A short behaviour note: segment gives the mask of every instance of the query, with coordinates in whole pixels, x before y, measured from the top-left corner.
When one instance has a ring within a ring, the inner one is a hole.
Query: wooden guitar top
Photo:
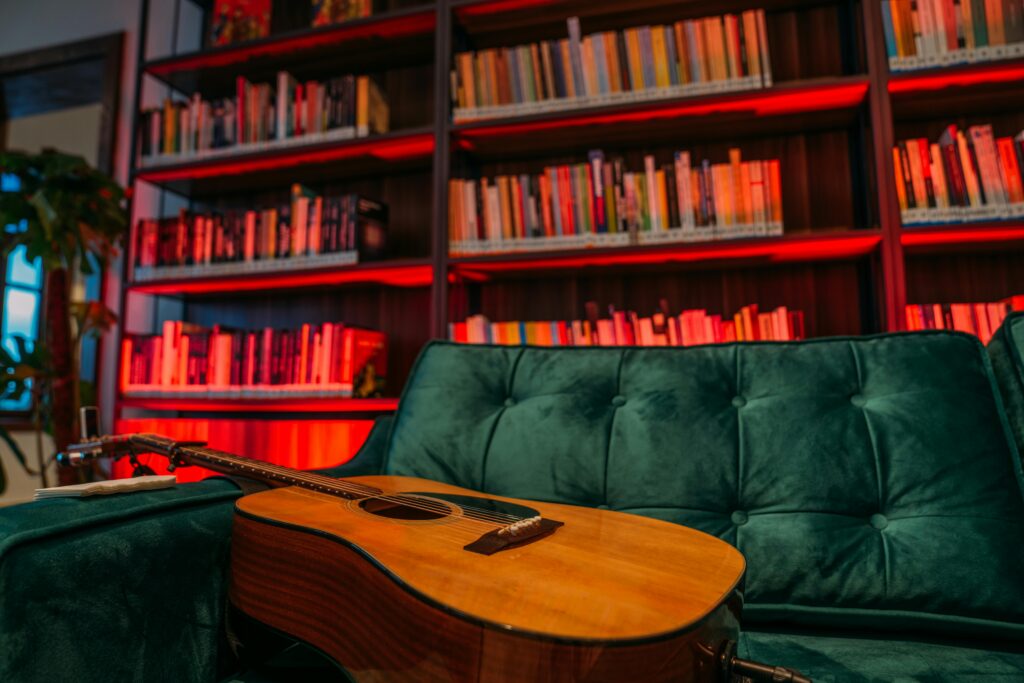
[[[361,508],[359,502],[296,487],[274,489],[240,498],[236,505],[240,514],[254,519],[335,538],[361,551],[386,575],[418,598],[469,620],[523,634],[574,641],[634,641],[669,636],[696,625],[729,597],[742,579],[746,563],[740,553],[725,542],[696,530],[646,517],[567,505],[535,502],[487,495],[437,482],[409,477],[371,476],[346,479],[391,493],[406,492],[464,495],[516,503],[534,509],[545,518],[565,523],[553,533],[487,556],[463,549],[492,527],[457,516],[425,521],[396,520],[377,516]]]

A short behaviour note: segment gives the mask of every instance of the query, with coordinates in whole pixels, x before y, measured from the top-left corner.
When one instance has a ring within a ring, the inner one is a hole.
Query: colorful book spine
[[[127,335],[123,341],[120,374],[121,387],[125,395],[140,397],[185,396],[195,398],[233,397],[318,396],[359,397],[379,396],[384,389],[387,372],[387,338],[383,333],[336,323],[304,325],[297,329],[235,330],[220,326],[206,328],[179,321],[165,321],[159,335]]]
[[[295,268],[300,261],[310,266],[354,264],[360,258],[370,260],[383,257],[386,253],[388,210],[385,205],[354,194],[321,196],[296,183],[292,189],[292,201],[275,207],[204,213],[181,210],[177,217],[164,219],[143,219],[136,225],[132,255],[135,280],[201,275],[246,273]]]
[[[783,233],[780,160],[743,160],[739,149],[731,149],[728,163],[692,163],[690,152],[675,152],[668,163],[660,164],[654,155],[646,155],[642,169],[627,170],[623,158],[607,158],[602,151],[591,151],[586,162],[545,167],[538,174],[449,180],[449,233],[451,254],[470,254],[660,243],[779,235]]]
[[[912,331],[925,330],[956,330],[978,336],[983,343],[987,344],[1010,311],[1024,311],[1024,295],[1015,295],[1001,301],[985,303],[915,304],[908,304],[905,309],[907,329]]]
[[[950,124],[934,144],[923,138],[900,141],[893,150],[893,169],[902,219],[905,226],[1015,219],[1024,218],[1024,182],[1021,177],[1024,166],[1024,131],[1014,136],[996,136],[991,125],[974,125],[963,131]]]
[[[567,38],[505,48],[492,48],[455,54],[452,72],[452,95],[455,121],[656,98],[688,96],[771,86],[772,80],[763,10],[749,10],[738,15],[682,20],[673,24],[633,27],[622,30],[582,35],[578,16],[567,19]]]
[[[484,315],[472,315],[464,321],[449,324],[449,340],[461,343],[482,344],[554,346],[683,346],[750,341],[788,341],[805,339],[804,313],[783,307],[761,313],[757,305],[744,306],[732,317],[709,313],[705,310],[685,310],[677,315],[666,313],[667,305],[663,302],[661,312],[642,318],[635,313],[609,310],[609,318],[598,318],[596,304],[588,304],[587,319],[566,321],[516,321],[492,322]]]
[[[281,71],[273,83],[252,83],[241,76],[237,77],[234,97],[204,100],[198,93],[185,100],[165,100],[163,106],[141,112],[140,153],[143,165],[180,160],[181,156],[213,155],[236,151],[240,148],[249,151],[279,147],[296,138],[341,139],[388,132],[390,112],[386,98],[376,82],[367,76],[343,76],[323,81],[299,82],[287,72]]]
[[[895,72],[1024,57],[1024,5],[1018,0],[882,0],[882,26],[890,67]]]

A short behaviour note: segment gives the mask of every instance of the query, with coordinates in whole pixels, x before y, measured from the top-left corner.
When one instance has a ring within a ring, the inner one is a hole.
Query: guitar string
[[[228,466],[236,469],[249,470],[258,474],[258,470],[271,471],[285,481],[300,481],[309,485],[309,490],[321,490],[330,489],[332,493],[346,493],[370,499],[384,500],[399,505],[449,517],[458,521],[448,523],[458,525],[462,520],[471,524],[481,524],[499,528],[526,518],[465,506],[459,506],[463,511],[463,515],[451,516],[452,508],[447,505],[418,499],[413,500],[409,497],[389,495],[378,489],[353,482],[332,478],[322,475],[307,474],[288,468],[206,448],[181,448],[181,450],[191,452],[201,460],[209,459],[226,461]],[[161,444],[163,450],[171,451],[173,444]]]
[[[335,493],[339,491],[344,493],[357,494],[364,498],[382,500],[438,514],[449,514],[452,510],[451,506],[442,502],[400,494],[388,494],[380,490],[320,475],[299,475],[292,470],[275,466],[268,467],[261,463],[258,467],[271,470],[290,480],[311,484],[311,490],[318,490]],[[464,518],[476,521],[499,523],[503,526],[525,518],[469,506],[455,505],[468,513]]]
[[[404,496],[387,494],[379,489],[322,475],[316,475],[298,472],[289,468],[253,460],[209,449],[188,449],[204,460],[204,456],[227,461],[229,466],[243,469],[271,471],[286,480],[300,481],[310,485],[310,490],[318,490],[333,489],[333,493],[342,492],[367,498],[392,502],[396,504],[440,515],[450,515],[452,508],[442,503]],[[456,505],[465,513],[457,518],[475,523],[501,527],[526,518],[469,506]]]

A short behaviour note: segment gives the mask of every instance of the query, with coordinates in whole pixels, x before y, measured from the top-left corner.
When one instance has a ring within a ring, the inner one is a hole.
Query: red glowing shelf
[[[399,398],[373,398],[363,399],[341,398],[290,398],[286,397],[259,399],[211,399],[180,397],[156,398],[134,398],[130,396],[123,396],[120,401],[121,407],[158,411],[231,412],[299,412],[340,413],[357,415],[362,419],[368,419],[376,414],[393,412],[397,409]]]
[[[433,268],[427,259],[407,259],[406,260],[373,262],[350,266],[259,274],[203,278],[156,280],[129,284],[130,291],[149,294],[199,294],[329,286],[351,285],[371,283],[401,287],[413,287],[428,286],[432,281]]]
[[[871,253],[881,241],[881,232],[864,230],[820,234],[805,234],[790,236],[681,244],[669,246],[593,249],[571,252],[557,252],[452,258],[451,262],[453,271],[469,278],[507,272],[566,268],[657,265],[714,261],[775,263],[838,260],[860,257]]]
[[[137,169],[136,179],[158,184],[220,178],[250,174],[345,161],[353,162],[352,166],[358,166],[360,162],[395,162],[428,157],[434,150],[434,138],[432,133],[416,130],[342,141],[247,153],[206,160],[200,159],[184,163]]]
[[[986,223],[973,226],[965,225],[931,228],[907,228],[902,231],[900,239],[903,246],[910,250],[918,250],[922,251],[974,246],[979,247],[995,247],[1011,245],[1019,247],[1024,245],[1024,223]]]
[[[766,89],[705,96],[554,112],[515,118],[471,121],[454,125],[456,135],[471,146],[474,140],[571,128],[576,129],[588,126],[646,123],[684,118],[709,118],[732,114],[754,117],[774,117],[855,108],[863,102],[869,85],[866,78],[857,76],[781,85]]]
[[[425,5],[381,14],[314,29],[303,29],[261,39],[154,60],[144,65],[144,71],[184,92],[190,93],[211,84],[230,83],[240,71],[247,74],[261,74],[282,68],[282,60],[297,64],[338,61],[338,57],[366,58],[370,53],[386,58],[402,52],[415,55],[422,51],[430,56],[430,45],[436,25],[435,5]]]
[[[895,95],[941,90],[948,88],[960,88],[993,84],[1000,84],[1024,80],[1024,59],[1001,62],[935,69],[919,72],[891,75],[888,85],[889,92]]]

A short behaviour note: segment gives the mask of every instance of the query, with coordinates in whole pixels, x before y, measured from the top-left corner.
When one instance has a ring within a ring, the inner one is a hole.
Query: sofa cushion
[[[1019,452],[1024,450],[1024,311],[1009,314],[988,344],[988,350],[996,377],[1000,387],[1007,410],[1009,421],[1016,438]]]
[[[958,630],[1024,636],[1024,506],[1016,477],[1020,466],[983,349],[975,338],[957,333],[936,332],[791,343],[739,344],[684,348],[513,348],[432,343],[422,352],[405,390],[387,449],[386,472],[435,479],[495,494],[607,508],[655,517],[701,529],[735,544],[748,559],[745,623],[764,621]]]
[[[926,681],[930,683],[971,683],[981,681],[988,683],[1014,683],[1024,680],[1024,649],[1019,642],[986,642],[959,640],[911,640],[880,638],[877,633],[867,632],[855,633],[835,632],[829,633],[801,632],[746,631],[741,634],[736,653],[742,658],[795,669],[817,683],[905,683]]]

